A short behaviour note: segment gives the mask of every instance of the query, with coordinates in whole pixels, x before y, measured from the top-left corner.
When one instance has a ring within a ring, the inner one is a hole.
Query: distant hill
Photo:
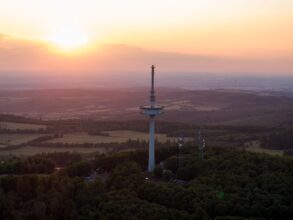
[[[176,89],[161,88],[158,92],[158,101],[166,107],[164,115],[159,118],[162,120],[184,122],[198,124],[258,125],[278,125],[284,123],[292,123],[293,105],[293,100],[288,94],[272,92],[259,92],[236,90],[205,90],[199,91]],[[77,89],[49,90],[2,91],[0,93],[0,113],[8,113],[36,118],[51,119],[84,118],[90,118],[98,120],[126,120],[141,119],[145,116],[139,114],[139,106],[148,103],[148,88],[134,88],[132,89],[110,89],[88,90]]]

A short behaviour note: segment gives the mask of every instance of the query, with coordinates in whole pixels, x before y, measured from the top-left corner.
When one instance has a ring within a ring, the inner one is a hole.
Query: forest
[[[199,160],[197,148],[191,147],[185,147],[179,151],[176,147],[161,148],[156,151],[157,161],[157,166],[153,175],[149,175],[145,170],[147,163],[147,150],[114,153],[110,155],[96,155],[95,159],[90,161],[84,159],[73,153],[58,153],[37,155],[29,158],[12,158],[1,164],[0,171],[10,170],[10,175],[1,175],[0,180],[0,219],[44,219],[77,219],[134,220],[152,219],[237,220],[288,220],[293,218],[293,162],[290,158],[251,153],[240,150],[221,148],[210,148],[206,151],[204,160]],[[97,173],[109,173],[108,179],[104,180],[98,175],[89,180],[87,176]],[[59,165],[63,169],[54,169]],[[68,162],[60,165],[60,161]]]

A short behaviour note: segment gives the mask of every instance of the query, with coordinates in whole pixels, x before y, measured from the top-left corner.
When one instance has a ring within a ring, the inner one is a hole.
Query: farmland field
[[[142,132],[130,131],[124,130],[126,131],[112,131],[104,132],[109,134],[109,136],[101,136],[89,135],[86,133],[76,133],[64,134],[64,136],[60,138],[53,139],[47,142],[56,143],[75,143],[79,144],[86,143],[121,143],[125,142],[130,139],[135,140],[139,139],[140,140],[145,140],[147,141],[149,137],[147,133]],[[168,137],[164,134],[157,134],[156,137],[159,142],[165,142],[168,140],[174,140],[174,138],[170,138]]]
[[[37,147],[27,146],[25,147],[20,148],[13,150],[6,150],[0,151],[0,156],[7,156],[11,155],[16,156],[29,156],[42,153],[64,152],[74,152],[87,154],[88,153],[97,153],[95,152],[103,153],[107,151],[107,149],[105,148],[81,148],[77,147],[63,148],[59,148],[41,147]]]
[[[7,122],[0,122],[0,128],[4,129],[13,130],[33,130],[46,129],[46,126],[44,125],[31,124],[23,123]]]
[[[67,143],[72,144],[95,143],[123,143],[128,141],[129,139],[136,140],[138,139],[147,141],[149,137],[148,133],[132,131],[124,130],[118,131],[110,131],[104,132],[109,134],[109,136],[101,136],[89,135],[86,133],[70,133],[66,134],[62,137],[53,139],[47,142],[54,143]],[[7,156],[12,155],[21,156],[28,156],[41,153],[64,152],[76,152],[85,154],[98,152],[101,153],[105,153],[109,150],[105,147],[94,148],[72,147],[65,148],[63,147],[48,147],[28,146],[24,146],[16,149],[8,150],[4,150],[4,149],[0,151],[0,156]],[[43,135],[31,134],[0,134],[0,148],[5,147],[11,145],[16,145],[28,142]],[[170,138],[163,134],[157,134],[156,137],[160,142],[164,142],[168,140],[174,140],[174,138]]]
[[[25,143],[41,136],[43,135],[33,134],[0,134],[0,148],[3,147],[5,147],[9,145],[16,145],[20,144]]]

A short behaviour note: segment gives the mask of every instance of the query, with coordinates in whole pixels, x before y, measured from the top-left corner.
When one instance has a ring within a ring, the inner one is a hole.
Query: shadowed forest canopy
[[[27,219],[31,220],[48,219],[86,219],[125,220],[129,219],[146,220],[150,219],[223,220],[291,220],[293,216],[293,191],[291,190],[293,182],[293,161],[287,158],[251,153],[229,149],[216,148],[207,150],[205,161],[198,160],[198,151],[193,148],[186,148],[180,159],[180,168],[176,164],[177,160],[173,160],[176,153],[165,149],[160,151],[161,160],[169,160],[164,169],[171,169],[174,175],[186,181],[184,185],[168,180],[166,175],[145,179],[146,174],[142,171],[146,165],[146,161],[141,159],[147,156],[147,151],[139,153],[118,153],[111,156],[99,156],[91,163],[81,161],[72,163],[59,172],[46,175],[26,174],[30,172],[39,172],[32,167],[39,166],[39,162],[30,163],[31,170],[17,171],[18,175],[10,176],[1,176],[0,181],[0,219]],[[104,182],[98,177],[90,181],[85,181],[84,176],[89,175],[90,170],[103,167],[110,171],[108,179]],[[35,158],[30,158],[26,161],[33,161],[37,158],[49,158],[54,159],[67,156],[63,154],[59,156],[55,155],[40,155]],[[15,162],[7,161],[8,165]],[[111,163],[118,160],[120,163]]]

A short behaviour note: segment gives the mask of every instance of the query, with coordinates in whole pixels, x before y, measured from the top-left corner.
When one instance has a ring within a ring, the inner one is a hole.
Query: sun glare
[[[79,31],[70,29],[64,29],[57,31],[46,38],[46,40],[53,44],[57,47],[62,50],[69,51],[76,50],[81,48],[87,45],[89,41],[88,37],[86,35]]]

